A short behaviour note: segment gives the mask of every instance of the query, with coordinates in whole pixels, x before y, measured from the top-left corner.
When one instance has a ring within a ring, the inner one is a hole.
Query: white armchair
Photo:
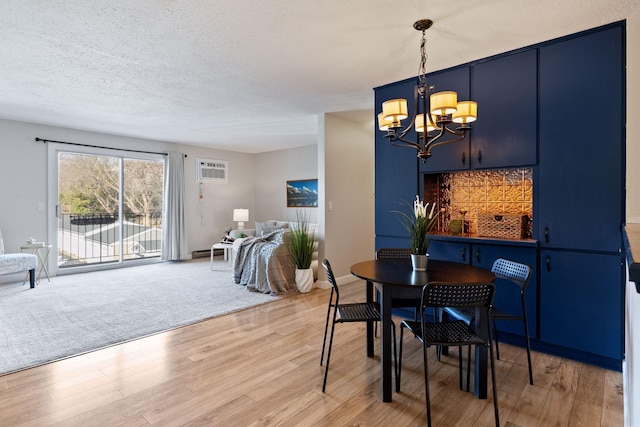
[[[0,231],[0,275],[24,272],[29,271],[30,288],[35,288],[35,271],[38,266],[38,260],[36,254],[28,254],[18,253],[4,254],[4,245],[1,230]]]

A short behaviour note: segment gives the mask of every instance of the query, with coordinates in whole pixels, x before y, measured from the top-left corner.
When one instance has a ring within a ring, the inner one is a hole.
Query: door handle
[[[462,152],[461,161],[463,166],[467,165],[466,164],[466,156],[465,152]]]
[[[546,260],[546,269],[549,273],[551,270],[551,262],[550,257],[551,256],[547,255]]]
[[[482,150],[478,150],[478,164],[481,164],[482,162]]]
[[[544,237],[545,243],[549,243],[549,228],[547,227],[545,227],[544,232]]]
[[[481,260],[481,253],[480,249],[477,249],[476,252],[476,259],[479,264]]]
[[[461,258],[463,262],[466,262],[466,248],[464,247],[462,247],[461,252]]]

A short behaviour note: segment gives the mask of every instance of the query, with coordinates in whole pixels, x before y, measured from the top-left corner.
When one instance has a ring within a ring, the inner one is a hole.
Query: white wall
[[[640,223],[640,16],[627,18],[627,56],[626,61],[627,67],[626,71],[627,79],[627,107],[626,150],[627,156],[626,179],[626,219],[628,223]]]
[[[350,267],[353,263],[374,258],[374,129],[370,122],[363,124],[348,120],[338,113],[324,114],[319,121],[319,165],[322,190],[323,210],[320,214],[325,216],[319,222],[324,224],[324,249],[318,256],[329,259],[335,276],[340,283],[354,280],[350,273]],[[326,276],[322,270],[319,276],[321,280],[326,280]]]
[[[627,77],[626,152],[627,161],[626,172],[626,223],[640,223],[640,74],[640,16],[627,18],[627,56],[626,60],[627,68],[626,73]],[[626,318],[625,326],[630,329],[626,330],[625,359],[623,366],[625,408],[625,426],[631,426],[640,425],[640,315],[640,296],[636,291],[633,283],[628,283],[626,295]]]
[[[255,155],[255,211],[250,214],[250,226],[255,221],[263,221],[271,219],[292,221],[296,219],[296,208],[287,208],[286,201],[286,182],[292,180],[318,179],[318,149],[316,144],[292,149],[268,152]],[[298,208],[313,222],[317,222],[317,212],[319,208]]]
[[[188,154],[185,162],[188,232],[189,251],[210,248],[211,244],[221,238],[225,229],[232,226],[232,208],[245,207],[255,211],[255,180],[254,155],[176,144],[81,131],[0,119],[0,224],[7,252],[19,252],[21,245],[30,235],[44,241],[47,235],[47,210],[37,210],[38,202],[44,202],[47,207],[47,145],[41,142],[34,142],[36,137],[47,139],[119,148],[164,152],[171,150],[179,151]],[[201,210],[198,195],[198,186],[195,180],[195,162],[197,157],[225,160],[229,161],[229,184],[203,184],[204,197]],[[11,276],[0,276],[0,281],[14,280]]]

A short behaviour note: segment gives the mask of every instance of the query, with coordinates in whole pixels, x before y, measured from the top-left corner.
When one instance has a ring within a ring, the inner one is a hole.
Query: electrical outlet
[[[333,211],[333,205],[332,201],[329,201],[328,204],[328,211],[331,211],[329,212]]]
[[[44,210],[45,210],[45,203],[43,202],[38,202],[37,205],[37,209],[41,211]]]

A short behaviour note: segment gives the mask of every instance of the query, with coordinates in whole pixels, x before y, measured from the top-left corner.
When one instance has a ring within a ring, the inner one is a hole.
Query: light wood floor
[[[383,403],[380,398],[379,359],[365,357],[363,325],[349,324],[338,325],[326,394],[321,393],[323,369],[318,363],[329,291],[315,290],[308,294],[288,297],[251,309],[47,365],[0,377],[0,426],[39,426],[58,425],[81,426],[263,425],[398,426],[425,424],[424,392],[419,342],[405,335],[402,393],[393,395],[393,403]],[[503,345],[497,368],[501,425],[509,426],[623,426],[622,377],[619,373],[539,353],[533,353],[535,386],[529,385],[525,352],[521,349]],[[492,400],[480,400],[458,388],[457,354],[453,351],[439,363],[433,356],[430,364],[433,420],[435,426],[490,426],[494,424]],[[343,300],[360,298],[364,293],[362,284],[345,285]]]

